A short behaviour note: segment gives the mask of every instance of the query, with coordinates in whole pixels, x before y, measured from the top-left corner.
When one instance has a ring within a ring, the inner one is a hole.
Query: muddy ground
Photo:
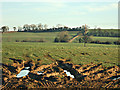
[[[92,63],[85,65],[76,65],[72,63],[68,60],[63,59],[59,60],[56,60],[56,62],[49,65],[40,65],[40,64],[39,60],[37,64],[31,60],[25,61],[17,59],[10,59],[13,60],[13,64],[12,65],[2,64],[2,89],[22,88],[27,88],[25,89],[34,88],[75,88],[73,87],[82,88],[120,88],[120,79],[112,80],[119,77],[120,77],[120,71],[118,66],[106,67],[103,66],[102,63],[100,63],[96,64]],[[31,68],[31,70],[28,75],[20,78],[17,78],[16,76],[23,68],[27,67],[30,66]],[[68,70],[75,78],[72,78],[65,73],[64,70]],[[40,75],[36,72],[38,71],[44,71],[43,74],[44,75]]]

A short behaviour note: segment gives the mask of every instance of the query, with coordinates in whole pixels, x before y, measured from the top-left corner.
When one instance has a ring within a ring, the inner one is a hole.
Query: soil
[[[120,88],[120,79],[114,80],[112,79],[120,77],[120,70],[118,66],[106,67],[102,66],[102,63],[100,63],[96,64],[92,63],[85,65],[76,65],[64,59],[65,60],[59,59],[61,60],[56,60],[56,62],[49,65],[39,65],[32,61],[14,60],[13,64],[12,65],[2,64],[2,89],[6,89],[21,88],[27,89],[32,88]],[[29,65],[31,68],[31,70],[29,74],[28,75],[21,78],[17,78],[16,76],[24,67],[28,67]],[[67,75],[64,71],[65,70],[66,70],[70,72],[76,78],[72,78],[68,76]],[[37,74],[38,71],[44,71],[42,75]]]

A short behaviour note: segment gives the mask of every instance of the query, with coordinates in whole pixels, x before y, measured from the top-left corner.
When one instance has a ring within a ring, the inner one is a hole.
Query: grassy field
[[[2,41],[5,42],[15,42],[17,40],[21,41],[24,40],[38,40],[43,39],[47,42],[54,42],[55,37],[60,33],[58,32],[47,32],[37,33],[23,32],[17,32],[13,33],[5,33],[1,36],[3,37]],[[92,37],[92,40],[107,41],[112,41],[113,42],[118,40],[118,38],[114,37]],[[69,33],[71,36],[71,38],[79,32],[77,31],[69,31]],[[77,37],[77,39],[72,42],[78,42],[79,37],[78,39]]]
[[[101,29],[101,31],[113,32],[115,33],[119,31],[118,29]],[[93,31],[95,29],[89,29],[89,31]]]
[[[2,57],[3,63],[12,63],[12,61],[8,58],[13,58],[25,60],[35,60],[33,61],[41,60],[41,64],[49,64],[53,62],[50,58],[49,60],[49,56],[56,60],[62,58],[69,59],[75,64],[86,64],[92,62],[96,63],[103,62],[103,65],[107,66],[111,66],[119,64],[118,63],[118,47],[115,45],[106,45],[92,44],[88,44],[87,47],[83,47],[83,44],[77,43],[70,43],[72,44],[66,43],[37,43],[19,42],[5,42],[2,44],[3,50],[2,54],[3,53]]]
[[[42,33],[35,33],[21,32],[17,32],[13,33],[5,33],[1,36],[3,37],[2,41],[5,42],[15,42],[15,40],[21,40],[19,41],[24,40],[37,40],[44,39],[48,42],[53,42],[54,40],[54,39],[59,32],[55,32],[49,33],[51,32],[44,33],[46,32]]]
[[[57,35],[60,32],[55,32],[49,33],[51,32],[43,33],[29,33],[21,32],[18,32],[14,33],[4,33],[2,37],[3,37],[2,40],[2,62],[5,63],[10,63],[11,65],[12,61],[8,58],[13,58],[25,60],[34,60],[35,62],[39,60],[41,61],[41,64],[49,64],[53,62],[50,58],[51,57],[56,60],[62,58],[69,59],[75,64],[86,64],[92,62],[97,63],[101,62],[104,64],[102,65],[109,66],[118,65],[118,46],[116,45],[111,45],[93,44],[87,44],[87,47],[83,47],[83,43],[53,43],[54,39]],[[39,40],[41,37],[47,41],[46,43],[34,42],[15,42],[15,40]],[[94,40],[107,41],[111,40],[116,42],[117,38],[115,38],[109,37],[111,38],[105,37],[93,37]],[[70,35],[75,35],[75,32],[70,32],[69,31]]]
[[[104,41],[109,41],[113,42],[118,40],[118,38],[114,37],[93,37],[93,40],[97,40]]]

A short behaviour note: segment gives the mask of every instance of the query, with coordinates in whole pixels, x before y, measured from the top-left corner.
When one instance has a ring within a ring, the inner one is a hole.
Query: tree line
[[[73,28],[70,28],[64,25],[58,24],[57,25],[52,27],[53,28],[48,28],[48,25],[46,24],[41,24],[41,23],[37,25],[33,24],[29,24],[31,25],[27,24],[23,25],[23,27],[18,26],[18,28],[14,27],[13,28],[14,31],[18,30],[16,31],[21,32],[52,32],[67,31],[81,31],[81,29],[82,29],[84,25],[82,26],[77,27]],[[115,30],[110,31],[108,30],[104,30],[100,28],[96,28],[92,30],[88,30],[90,31],[86,34],[89,36],[91,36],[92,34],[92,36],[107,37],[120,37],[120,34],[119,33],[114,31]],[[2,27],[1,28],[2,32],[6,32],[9,31],[9,27],[8,26],[4,26]]]
[[[103,37],[120,37],[120,35],[117,29],[116,33],[114,30],[109,30],[111,31],[107,30],[104,30],[100,28],[98,28],[96,29],[90,30],[88,34],[90,37],[90,35],[94,36]]]

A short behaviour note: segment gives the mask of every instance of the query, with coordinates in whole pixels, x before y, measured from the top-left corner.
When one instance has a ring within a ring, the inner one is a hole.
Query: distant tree
[[[53,26],[52,30],[53,28],[53,32],[55,30],[55,26]]]
[[[106,37],[109,37],[110,35],[109,31],[108,33],[107,31],[105,34]]]
[[[30,25],[26,24],[23,26],[24,31],[29,31],[30,29]]]
[[[66,30],[68,30],[69,27],[66,26],[62,27]]]
[[[54,41],[55,42],[60,42],[60,40],[57,36]]]
[[[115,33],[114,32],[110,32],[112,37],[113,36],[114,36]]]
[[[58,28],[62,26],[62,24],[57,24],[56,27]]]
[[[70,37],[70,34],[69,36],[68,31],[64,31],[60,32],[58,36],[59,36],[60,42],[68,42]]]
[[[44,29],[47,29],[48,25],[46,23],[44,26]]]
[[[114,44],[119,45],[120,45],[120,40],[118,40],[114,42]]]
[[[98,31],[98,35],[96,36],[102,36],[102,32],[101,28],[97,28]]]
[[[3,26],[2,28],[1,26],[2,32],[7,32],[9,29],[9,27],[7,26]]]
[[[41,30],[43,29],[43,25],[41,24],[42,23],[38,24],[38,29]]]
[[[32,31],[35,31],[36,29],[36,25],[35,24],[31,24],[30,27]]]
[[[18,31],[22,31],[22,27],[18,26]]]
[[[85,23],[85,25],[82,25],[80,33],[81,31],[82,35],[81,38],[82,38],[84,43],[84,47],[86,47],[86,43],[87,43],[90,37],[87,35],[89,27],[89,25],[88,27]]]
[[[85,36],[79,39],[79,43],[84,43],[82,42],[87,43],[92,41],[92,40],[90,36],[85,35]],[[84,46],[86,46],[85,44]]]
[[[16,30],[16,27],[13,27],[14,31]]]
[[[70,38],[70,34],[69,36],[68,31],[63,31],[59,33],[57,37],[56,37],[54,41],[57,42],[68,42]]]

